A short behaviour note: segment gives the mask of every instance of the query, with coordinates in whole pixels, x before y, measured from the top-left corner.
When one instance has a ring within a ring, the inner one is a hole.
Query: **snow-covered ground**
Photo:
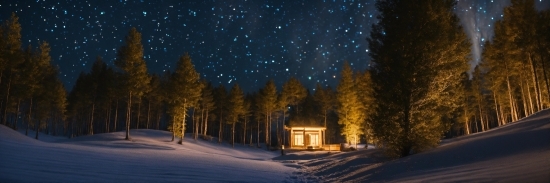
[[[352,152],[333,153],[321,152],[305,152],[289,153],[289,156],[274,158],[286,164],[291,164],[301,170],[298,177],[300,181],[317,182],[462,182],[550,182],[550,110],[545,110],[516,122],[484,132],[443,141],[440,146],[429,151],[394,160],[386,158],[380,149],[362,149]]]
[[[394,160],[385,157],[380,149],[361,148],[357,151],[347,152],[305,151],[286,151],[286,156],[279,156],[280,152],[271,152],[253,147],[238,145],[233,149],[227,142],[222,144],[201,140],[196,141],[187,137],[183,146],[171,141],[171,133],[162,131],[150,130],[131,130],[132,141],[123,141],[124,133],[120,132],[73,138],[54,137],[41,134],[39,141],[33,139],[35,133],[29,133],[29,137],[0,125],[0,182],[550,182],[550,110],[545,110],[516,122],[484,132],[443,141],[440,146],[429,151]]]
[[[288,167],[271,159],[281,154],[277,152],[271,152],[253,147],[238,145],[233,148],[227,143],[222,144],[201,140],[196,141],[187,136],[183,146],[171,141],[171,133],[163,131],[151,130],[131,130],[132,141],[124,141],[124,132],[119,132],[79,137],[71,139],[40,134],[40,140],[34,140],[34,132],[29,133],[29,137],[0,124],[0,182],[293,182],[295,167]]]

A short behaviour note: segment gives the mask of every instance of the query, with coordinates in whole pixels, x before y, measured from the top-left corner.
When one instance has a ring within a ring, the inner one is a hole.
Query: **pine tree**
[[[253,104],[252,105],[253,100],[253,96],[249,94],[248,93],[244,99],[243,108],[243,113],[242,118],[243,116],[243,135],[242,142],[244,146],[246,142],[247,133],[246,131],[247,129],[247,125],[250,117],[252,116]],[[249,143],[252,144],[252,130],[250,130],[250,139]],[[249,127],[248,128],[252,129],[253,128]]]
[[[285,97],[286,95],[286,101],[287,101],[289,105],[296,107],[305,98],[307,94],[307,92],[305,88],[296,78],[292,77],[283,85],[283,88],[281,92]],[[296,109],[297,113],[299,113],[299,109]]]
[[[129,32],[125,40],[125,45],[120,48],[117,53],[117,58],[115,61],[115,65],[121,69],[124,73],[122,80],[124,85],[123,86],[128,97],[127,98],[126,130],[126,135],[125,139],[130,140],[129,132],[131,119],[132,109],[132,101],[133,97],[140,98],[144,93],[145,88],[149,85],[150,79],[147,70],[146,64],[143,58],[143,47],[141,43],[141,32],[140,34],[134,26]]]
[[[368,43],[371,60],[371,77],[374,84],[374,96],[376,100],[376,111],[373,116],[373,130],[376,137],[384,146],[388,154],[396,156],[407,156],[412,151],[419,152],[435,146],[439,143],[442,134],[448,130],[449,126],[443,119],[458,108],[458,98],[455,93],[460,83],[460,75],[467,70],[470,51],[470,45],[457,17],[453,12],[456,2],[451,0],[407,1],[388,0],[376,2],[376,6],[380,14],[378,23],[373,25]]]
[[[539,77],[538,73],[535,69],[539,68],[536,61],[536,29],[537,12],[533,0],[512,0],[511,5],[505,8],[502,22],[506,28],[507,38],[510,42],[511,49],[517,50],[513,52],[507,52],[508,56],[514,59],[511,61],[522,62],[521,65],[529,65],[531,73],[530,73],[534,88],[536,104],[535,107],[535,111],[542,110],[542,97],[539,84]]]
[[[18,76],[20,65],[23,61],[23,55],[21,49],[21,26],[18,21],[19,18],[12,12],[11,18],[5,21],[1,28],[0,35],[1,39],[0,46],[0,86],[3,88],[0,90],[0,94],[2,94],[4,100],[3,104],[4,110],[2,113],[2,124],[6,125],[8,116],[7,112],[10,107],[10,104],[13,104],[15,100],[10,100],[12,85],[17,84],[16,80]]]
[[[327,87],[325,90],[319,83],[317,83],[315,92],[314,97],[315,100],[319,106],[320,109],[322,113],[323,121],[323,126],[328,129],[324,132],[331,134],[329,133],[335,129],[328,128],[327,122],[327,118],[331,110],[333,110],[336,106],[336,98],[334,93],[331,88]],[[326,134],[325,134],[325,138],[324,141],[326,138]],[[325,144],[325,142],[322,143]]]
[[[375,100],[373,92],[373,85],[369,71],[362,73],[360,72],[356,73],[355,80],[356,89],[358,98],[363,107],[363,114],[364,116],[360,118],[364,120],[363,127],[365,138],[367,143],[374,142],[374,138],[372,128],[372,123],[375,119],[371,118],[375,112]]]
[[[215,89],[214,94],[214,100],[216,104],[216,113],[219,121],[218,138],[218,143],[221,143],[223,138],[223,133],[222,135],[224,125],[223,124],[223,120],[225,119],[227,108],[227,92],[224,86],[220,85]]]
[[[214,98],[212,94],[213,90],[213,88],[210,82],[203,81],[203,85],[205,86],[202,91],[201,102],[201,107],[203,110],[202,114],[204,115],[202,122],[203,124],[202,135],[206,136],[208,128],[208,125],[209,115],[215,108],[215,103]]]
[[[521,74],[522,66],[519,62],[514,61],[513,57],[508,55],[517,55],[518,50],[513,48],[506,25],[502,20],[497,20],[494,27],[495,34],[492,42],[488,42],[484,45],[484,49],[482,53],[482,60],[481,67],[488,72],[486,75],[491,82],[490,89],[495,93],[496,97],[503,98],[500,103],[500,108],[504,109],[500,115],[502,119],[500,123],[501,125],[507,123],[507,120],[514,121],[518,120],[519,116],[515,106],[516,101],[514,91],[517,91],[517,85],[513,84],[521,82],[519,79]]]
[[[458,110],[458,117],[457,121],[463,125],[462,130],[463,128],[463,135],[467,135],[471,133],[471,129],[470,125],[472,116],[475,112],[475,108],[473,107],[475,102],[473,94],[472,84],[472,80],[470,80],[469,76],[466,72],[462,74],[461,86],[462,86],[458,91],[458,96],[460,97],[460,101],[459,105],[462,110]]]
[[[259,99],[258,103],[257,104],[259,109],[261,110],[264,117],[265,123],[265,142],[267,147],[265,148],[269,148],[271,144],[270,143],[271,122],[272,120],[271,118],[274,111],[277,107],[277,90],[273,80],[269,80],[264,87],[260,90]]]
[[[36,56],[35,63],[39,69],[39,74],[38,72],[35,78],[39,84],[34,97],[36,99],[34,100],[36,107],[36,122],[35,126],[36,134],[35,138],[38,139],[38,133],[40,129],[44,127],[45,120],[49,117],[49,113],[52,105],[51,99],[54,98],[55,94],[51,88],[55,88],[57,72],[50,64],[51,58],[49,54],[50,50],[49,44],[47,42],[43,42],[39,47],[39,51]]]
[[[176,68],[172,76],[171,81],[171,90],[169,95],[172,100],[172,107],[171,111],[173,116],[175,117],[176,121],[181,121],[181,123],[174,122],[174,124],[179,124],[178,128],[171,128],[177,130],[181,130],[180,139],[179,143],[183,145],[183,139],[185,132],[185,128],[187,115],[187,111],[191,108],[197,103],[201,94],[201,87],[199,75],[196,71],[192,62],[190,55],[186,53],[178,59]]]
[[[228,100],[228,114],[226,118],[227,119],[227,123],[232,126],[232,138],[231,136],[232,141],[232,145],[234,148],[235,134],[235,126],[241,116],[243,116],[245,112],[244,105],[244,95],[238,84],[234,84],[230,92]]]
[[[550,87],[548,75],[547,71],[548,71],[547,67],[548,67],[550,60],[550,46],[550,34],[548,34],[550,31],[550,10],[546,10],[539,12],[537,18],[536,37],[540,38],[536,40],[536,47],[541,63],[544,78],[544,82],[546,87],[547,101],[550,103]],[[549,106],[550,104],[546,104]]]
[[[159,108],[161,107],[162,99],[162,95],[160,95],[161,85],[160,77],[156,74],[153,74],[151,77],[150,87],[149,85],[150,90],[146,93],[145,97],[147,102],[147,112],[146,125],[146,129],[148,129],[153,126],[151,123],[151,118],[154,110]]]
[[[347,142],[351,144],[355,144],[359,142],[359,135],[364,134],[363,128],[364,116],[363,112],[364,108],[358,96],[357,91],[355,87],[355,82],[353,76],[353,72],[347,61],[343,65],[340,82],[337,88],[338,113],[339,119],[338,124],[342,125],[341,134],[345,136]]]
[[[117,100],[118,96],[117,95],[117,78],[115,73],[112,67],[108,66],[104,63],[102,67],[107,68],[102,71],[100,82],[100,90],[102,102],[102,107],[105,112],[105,132],[108,133],[111,131],[112,121],[115,126],[116,124],[116,119],[112,120],[112,112],[114,100]]]

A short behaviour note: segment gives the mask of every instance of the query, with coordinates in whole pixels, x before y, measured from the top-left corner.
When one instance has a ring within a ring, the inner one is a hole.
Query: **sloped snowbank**
[[[225,182],[229,181],[246,182],[275,182],[292,181],[291,176],[296,169],[271,160],[279,154],[252,147],[237,145],[233,148],[228,144],[222,144],[200,140],[196,141],[186,136],[184,145],[180,145],[175,142],[171,142],[171,134],[168,132],[152,130],[131,130],[132,141],[124,141],[124,132],[119,132],[79,137],[71,139],[52,137],[40,134],[40,138],[46,141],[39,141],[0,125],[0,182],[168,182]]]
[[[378,149],[368,150],[360,149],[359,151],[333,154],[322,158],[312,158],[305,156],[304,160],[294,160],[302,173],[301,180],[319,182],[339,182],[343,181],[362,182],[550,182],[550,110],[545,110],[516,122],[484,132],[443,141],[439,147],[426,152],[395,160],[384,158],[383,153]]]

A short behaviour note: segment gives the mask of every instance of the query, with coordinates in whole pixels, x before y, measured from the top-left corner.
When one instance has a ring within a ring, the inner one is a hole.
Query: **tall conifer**
[[[134,26],[129,32],[125,39],[125,45],[120,47],[117,53],[117,58],[115,61],[115,65],[120,68],[123,72],[122,78],[123,82],[123,86],[127,95],[126,125],[126,135],[125,139],[130,140],[129,132],[131,119],[132,109],[132,98],[140,98],[144,93],[144,89],[149,85],[150,79],[147,70],[146,64],[143,55],[143,47],[141,41],[141,32],[140,34]]]

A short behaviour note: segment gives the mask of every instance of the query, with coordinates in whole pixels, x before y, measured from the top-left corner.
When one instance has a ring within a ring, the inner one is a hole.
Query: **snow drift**
[[[279,154],[252,147],[237,145],[234,149],[228,144],[197,140],[186,137],[183,146],[171,141],[171,132],[152,130],[131,130],[132,141],[124,141],[124,132],[119,132],[79,137],[71,139],[49,136],[42,134],[39,141],[0,125],[0,182],[168,182],[226,182],[231,181],[244,182],[280,182],[288,180],[296,169],[270,160]]]
[[[301,168],[303,181],[324,182],[339,182],[343,181],[360,182],[550,182],[550,110],[544,110],[519,121],[484,132],[452,139],[444,140],[439,147],[426,152],[399,159],[391,160],[384,157],[382,152],[378,149],[361,150],[347,153],[338,153],[313,159],[309,156],[301,160],[299,155],[295,156],[293,161]]]

